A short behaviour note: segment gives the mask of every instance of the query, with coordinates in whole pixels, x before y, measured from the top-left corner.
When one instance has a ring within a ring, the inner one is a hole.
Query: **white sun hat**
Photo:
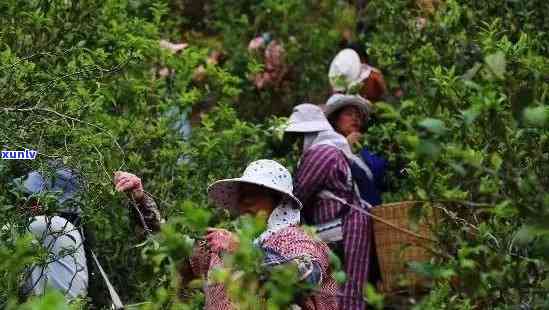
[[[362,69],[362,64],[359,56],[357,52],[351,49],[343,49],[335,56],[330,65],[328,76],[332,89],[336,92],[346,92],[358,84],[364,79],[361,75]]]
[[[292,114],[290,116],[285,132],[307,133],[314,132],[324,131],[329,130],[333,130],[330,124],[326,118],[322,110],[319,106],[308,103],[304,103],[294,107]]]
[[[371,111],[371,103],[366,99],[358,95],[353,95],[333,94],[328,100],[325,106],[324,112],[327,119],[335,112],[347,106],[356,106],[364,116],[364,120],[367,120],[369,115]]]
[[[215,182],[208,187],[208,198],[212,201],[219,207],[231,210],[238,210],[239,188],[241,184],[253,184],[273,190],[283,195],[285,201],[291,202],[294,207],[298,209],[302,208],[301,202],[293,194],[293,182],[290,172],[284,166],[273,160],[262,159],[253,162],[249,164],[240,178],[236,178],[220,180]]]

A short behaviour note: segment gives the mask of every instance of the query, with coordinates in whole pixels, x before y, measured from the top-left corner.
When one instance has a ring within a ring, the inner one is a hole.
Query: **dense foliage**
[[[53,160],[77,169],[83,176],[84,195],[81,199],[86,227],[95,234],[94,248],[125,303],[146,307],[198,308],[203,301],[198,284],[179,277],[179,263],[208,225],[236,229],[244,240],[250,240],[262,228],[257,219],[246,218],[235,221],[207,204],[205,186],[214,179],[238,175],[249,161],[263,157],[274,158],[294,168],[299,153],[281,151],[280,116],[286,116],[293,105],[303,102],[323,103],[329,93],[326,68],[337,51],[342,29],[355,26],[356,18],[353,7],[336,0],[308,1],[299,0],[281,1],[169,1],[165,0],[29,1],[0,2],[0,142],[3,150],[28,148],[40,151],[36,161],[0,161],[0,226],[10,223],[12,228],[0,230],[0,307],[16,307],[25,301],[17,297],[23,269],[32,262],[44,260],[44,255],[23,232],[27,222],[16,210],[29,199],[13,185],[13,180],[36,168],[46,171]],[[412,301],[418,309],[531,309],[548,307],[549,276],[549,57],[549,25],[544,18],[549,9],[547,1],[456,1],[370,0],[363,15],[367,31],[356,36],[367,49],[375,65],[383,71],[391,91],[401,87],[405,96],[398,102],[380,103],[363,142],[395,163],[407,163],[408,177],[393,184],[392,191],[385,196],[385,201],[422,200],[444,209],[444,218],[437,230],[437,259],[429,263],[411,264],[413,270],[433,280],[430,292]],[[241,247],[227,271],[218,276],[247,286],[232,285],[229,289],[242,308],[254,304],[253,292],[269,293],[273,309],[288,304],[296,288],[288,270],[277,270],[265,286],[258,286],[257,254],[252,247]],[[127,198],[112,189],[112,172],[121,169],[138,173],[168,219],[159,235],[143,240],[135,231],[128,215]],[[284,43],[291,68],[288,81],[279,88],[257,91],[248,76],[262,68],[261,60],[247,52],[248,40],[267,30]],[[185,141],[175,126],[184,111],[214,97],[217,105]],[[26,302],[29,309],[64,308],[62,296],[54,293]],[[90,302],[73,303],[74,307],[103,307],[106,297],[104,288],[95,282],[90,290]],[[158,47],[160,38],[190,43],[182,53],[176,55]],[[228,59],[220,65],[205,63],[211,50],[222,50]],[[204,83],[193,82],[193,72],[204,64],[208,78]],[[163,77],[157,72],[166,66],[176,73]],[[381,307],[382,298],[370,290],[369,297]],[[48,195],[40,198],[46,206],[54,203]],[[424,5],[434,2],[432,9]]]

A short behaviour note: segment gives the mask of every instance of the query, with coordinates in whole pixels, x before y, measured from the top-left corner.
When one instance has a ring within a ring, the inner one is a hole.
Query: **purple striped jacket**
[[[332,145],[318,145],[310,148],[303,154],[294,179],[295,185],[294,190],[295,194],[304,204],[303,214],[307,224],[323,224],[343,215],[343,234],[344,268],[347,275],[347,282],[339,289],[340,299],[339,306],[343,309],[365,309],[366,305],[362,295],[363,288],[368,276],[373,235],[371,219],[355,210],[351,210],[346,206],[336,200],[321,198],[317,195],[323,190],[327,190],[348,202],[359,205],[359,199],[353,189],[349,167],[346,156],[341,151]]]

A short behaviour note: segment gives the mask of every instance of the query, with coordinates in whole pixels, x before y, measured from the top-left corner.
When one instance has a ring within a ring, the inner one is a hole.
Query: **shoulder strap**
[[[83,240],[87,254],[87,256],[91,256],[92,259],[100,274],[109,292],[110,297],[112,302],[112,308],[116,310],[123,309],[125,308],[121,300],[114,287],[109,280],[107,275],[101,265],[95,253],[92,248],[90,242],[89,244],[88,236],[84,234],[83,227],[80,226],[79,231]]]
[[[352,176],[352,171],[349,167],[354,163],[363,171],[364,171],[370,181],[373,181],[374,179],[373,173],[367,164],[363,161],[361,157],[357,155],[350,152],[345,151],[339,148],[338,147],[338,151],[342,153],[348,164],[348,171],[350,176]]]
[[[343,216],[347,214],[353,209],[357,209],[371,208],[371,205],[362,199],[357,183],[356,183],[352,174],[351,164],[354,162],[364,171],[369,179],[373,181],[373,174],[369,167],[357,156],[353,154],[352,156],[340,150],[343,154],[347,161],[347,170],[348,174],[347,181],[348,186],[352,187],[354,194],[360,203],[360,207],[354,206],[344,199],[336,195],[329,190],[325,189],[319,192],[317,195],[319,198],[328,199],[334,200],[339,202],[344,205],[349,207],[348,211],[347,211],[339,216]]]
[[[370,181],[373,182],[374,178],[373,173],[367,164],[363,161],[361,157],[354,154],[349,158],[348,157],[349,164],[350,166],[353,162],[354,163],[363,171],[364,171]],[[351,172],[352,174],[352,169]]]
[[[355,182],[354,187],[354,191],[356,196],[357,195],[361,205],[361,207],[356,207],[358,206],[353,205],[346,200],[336,195],[332,192],[328,190],[322,190],[318,195],[318,197],[325,199],[329,199],[337,201],[344,205],[345,205],[353,209],[363,209],[362,205],[363,206],[367,206],[365,207],[369,208],[373,207],[367,202],[360,198],[358,191],[358,189]]]
[[[113,309],[117,310],[120,309],[124,309],[124,306],[120,298],[115,289],[109,280],[107,275],[100,264],[94,251],[90,249],[90,252],[94,262],[98,269],[104,281],[104,282],[108,289],[110,297],[111,297],[112,305]]]
[[[335,195],[329,191],[322,191],[319,195],[323,196],[328,199],[332,199],[340,202],[346,205],[351,209],[355,210],[373,219],[391,227],[395,229],[417,238],[434,242],[434,240],[429,237],[423,236],[415,232],[409,230],[405,228],[399,226],[373,214],[368,211],[373,208],[371,204],[364,200],[360,199],[361,204],[367,208],[362,208],[349,203],[344,199]]]

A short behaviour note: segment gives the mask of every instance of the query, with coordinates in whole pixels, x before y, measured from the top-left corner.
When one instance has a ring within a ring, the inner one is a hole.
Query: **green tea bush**
[[[458,308],[468,304],[470,308],[506,309],[519,307],[546,308],[547,248],[547,218],[548,196],[545,189],[549,181],[547,166],[548,135],[546,118],[549,63],[547,57],[546,25],[540,15],[549,8],[545,2],[533,1],[526,3],[502,2],[445,1],[432,16],[414,9],[408,1],[370,1],[371,24],[374,28],[368,50],[387,74],[388,84],[398,87],[400,77],[404,77],[403,87],[406,94],[399,105],[379,105],[381,121],[368,129],[368,144],[381,151],[396,141],[402,151],[395,155],[407,158],[409,175],[404,185],[411,198],[429,201],[446,209],[447,219],[438,231],[441,250],[451,255],[434,264],[413,265],[415,271],[440,280],[418,309]],[[418,27],[418,18],[426,18],[425,28]],[[449,300],[461,301],[462,306],[454,306]],[[533,111],[539,111],[539,122]]]
[[[94,249],[124,302],[132,307],[194,309],[202,306],[201,283],[181,276],[182,262],[208,226],[224,227],[238,232],[243,240],[252,240],[262,226],[257,219],[233,219],[226,213],[208,206],[205,187],[213,180],[239,175],[248,162],[261,158],[274,158],[294,169],[300,152],[282,153],[280,124],[295,104],[304,102],[323,103],[329,93],[327,71],[344,28],[352,28],[358,16],[343,1],[212,1],[198,6],[194,1],[139,0],[67,1],[26,1],[0,2],[0,142],[3,150],[32,148],[40,152],[36,161],[0,161],[0,227],[0,240],[0,308],[58,309],[64,306],[59,294],[53,293],[26,301],[18,295],[24,267],[44,259],[44,254],[23,231],[28,221],[16,210],[29,200],[12,182],[32,170],[50,171],[52,161],[72,167],[83,176],[82,210],[86,228],[95,235]],[[549,151],[549,94],[548,26],[544,18],[549,7],[545,1],[445,1],[432,13],[424,12],[412,0],[371,1],[364,12],[367,32],[358,36],[376,65],[383,71],[391,91],[401,87],[405,95],[399,102],[379,103],[363,142],[373,150],[387,156],[395,167],[406,162],[407,178],[392,180],[392,191],[384,196],[385,201],[420,200],[444,209],[444,218],[437,228],[436,260],[426,263],[410,263],[411,270],[432,279],[430,292],[410,303],[418,309],[534,309],[547,307],[549,247]],[[263,287],[259,285],[258,254],[251,246],[243,246],[218,276],[228,283],[236,277],[247,286],[228,285],[232,297],[243,309],[258,302],[249,292],[271,296],[269,309],[285,308],[298,289],[287,270],[278,270]],[[143,179],[146,191],[153,195],[167,221],[159,234],[145,239],[136,232],[128,214],[128,199],[114,191],[111,174],[117,170],[133,171]],[[248,76],[262,67],[262,60],[248,53],[247,42],[265,31],[283,42],[291,70],[282,88],[257,91]],[[187,110],[215,97],[215,105],[187,139],[174,126]],[[106,291],[101,283],[92,283],[89,299],[72,303],[71,308],[101,308],[107,305]],[[173,54],[159,47],[160,39],[190,43],[181,53]],[[220,65],[205,64],[211,50],[222,50],[228,59]],[[370,288],[367,294],[377,307],[391,303]],[[208,78],[201,84],[193,80],[194,71],[203,64]],[[166,78],[158,73],[165,66],[173,72]]]

